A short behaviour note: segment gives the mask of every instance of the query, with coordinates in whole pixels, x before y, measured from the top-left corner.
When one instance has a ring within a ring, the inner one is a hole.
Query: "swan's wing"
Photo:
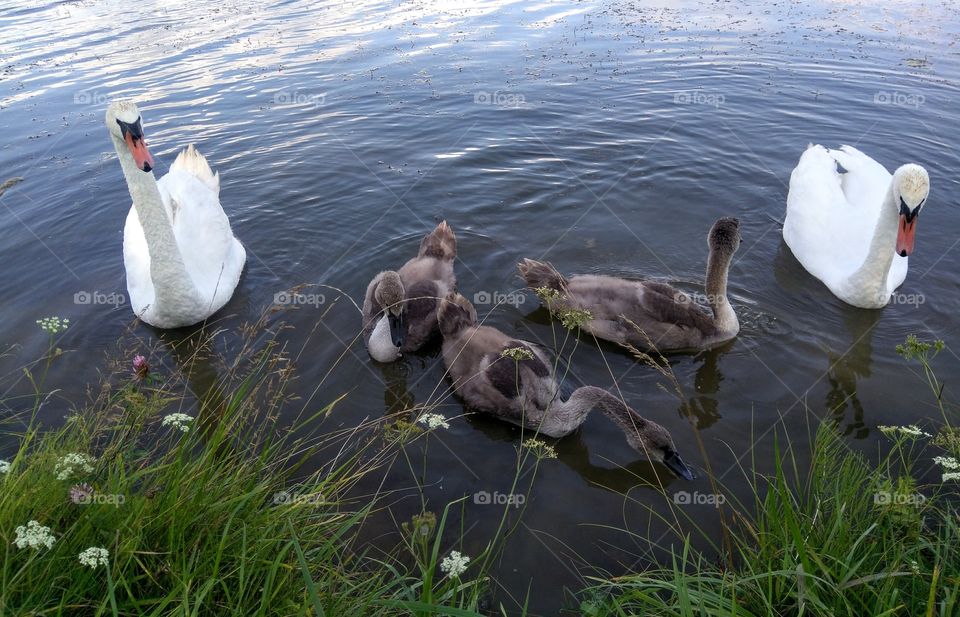
[[[845,184],[850,190],[859,190],[865,183],[863,173],[868,167],[861,157],[842,150],[830,151],[817,144],[806,149],[791,175],[783,233],[784,240],[801,263],[808,271],[833,289],[838,286],[865,261],[877,214],[866,210],[864,202],[851,203],[844,189]],[[847,172],[840,174],[835,155],[841,156],[847,164],[840,163]],[[859,202],[862,193],[857,193]]]
[[[856,208],[872,232],[879,217],[880,208],[885,198],[892,176],[881,164],[862,152],[851,146],[844,145],[839,149],[827,151],[848,173],[841,174],[842,190],[848,202]]]
[[[215,197],[218,199],[220,186],[219,173],[214,173],[205,158],[198,152],[192,143],[187,148],[179,154],[171,166],[170,171],[182,171],[193,176],[202,182],[213,192]]]
[[[131,206],[124,226],[123,247],[124,265],[126,273],[128,294],[131,307],[138,316],[143,317],[147,308],[153,304],[155,295],[150,268],[151,261],[144,233],[135,207]]]
[[[209,301],[213,307],[219,308],[230,298],[242,272],[246,257],[245,249],[234,236],[228,219],[219,201],[219,176],[211,173],[206,160],[191,146],[178,157],[168,173],[158,183],[185,265],[204,301]]]
[[[592,321],[588,326],[597,336],[620,343],[634,333],[635,328],[624,322],[621,316],[645,330],[657,330],[665,324],[709,332],[714,329],[711,318],[702,307],[682,292],[667,284],[655,281],[637,281],[605,276],[582,275],[572,277],[567,284],[567,299],[574,307],[588,309],[599,327],[594,331]]]

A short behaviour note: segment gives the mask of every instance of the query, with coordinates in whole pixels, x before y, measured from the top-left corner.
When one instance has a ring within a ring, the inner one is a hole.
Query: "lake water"
[[[670,429],[683,456],[702,472],[694,482],[673,481],[666,490],[710,494],[697,429],[714,472],[734,494],[746,495],[740,464],[771,471],[776,426],[803,452],[815,417],[834,417],[852,447],[875,452],[878,424],[927,423],[938,415],[921,381],[893,350],[910,333],[941,339],[958,351],[957,205],[960,125],[960,7],[935,1],[716,2],[697,0],[612,2],[256,2],[24,2],[0,10],[0,178],[25,177],[0,200],[0,343],[15,347],[6,371],[42,354],[46,344],[33,322],[46,315],[69,316],[73,325],[57,344],[72,352],[54,364],[48,381],[77,397],[131,324],[121,252],[122,230],[130,200],[102,120],[107,100],[118,95],[137,98],[159,173],[165,172],[179,149],[193,141],[222,176],[221,200],[249,256],[245,274],[220,323],[229,332],[259,316],[284,291],[300,283],[321,284],[312,303],[285,312],[292,342],[305,346],[297,361],[300,387],[316,408],[346,393],[328,422],[331,429],[353,426],[410,402],[438,401],[447,387],[436,347],[386,368],[371,362],[357,338],[363,292],[371,276],[414,255],[421,236],[445,218],[459,235],[459,287],[468,296],[506,297],[513,304],[477,306],[490,323],[518,336],[552,345],[551,325],[532,295],[522,295],[514,264],[522,257],[547,258],[564,271],[662,277],[692,291],[702,290],[707,230],[720,215],[740,217],[744,241],[730,273],[731,296],[743,324],[738,340],[710,353],[670,357],[689,405],[662,391],[660,375],[614,348],[582,341],[571,361],[570,387],[585,383],[619,389],[636,409]],[[646,508],[671,518],[669,504],[653,490],[637,486],[656,469],[636,457],[615,427],[598,413],[576,434],[556,444],[558,459],[543,462],[526,498],[524,515],[494,570],[493,599],[514,611],[529,590],[534,611],[554,615],[592,573],[622,574],[650,563],[645,539],[677,542]],[[929,169],[932,188],[899,302],[877,312],[844,306],[798,265],[779,235],[790,172],[807,142],[856,145],[889,168],[915,161]],[[466,417],[456,400],[444,397],[440,411],[453,419],[450,429],[431,435],[422,479],[400,463],[387,471],[384,489],[407,489],[419,480],[432,510],[464,495],[465,554],[479,553],[496,527],[502,508],[474,503],[474,493],[510,493],[519,432],[490,420]],[[390,508],[397,521],[419,512],[421,499],[408,489]],[[694,503],[683,510],[707,529],[715,528],[713,507]],[[960,362],[951,350],[938,360],[950,394]],[[183,338],[140,325],[132,333],[145,342]],[[379,538],[392,524],[371,521],[369,538]],[[67,411],[54,404],[43,411],[52,423]]]

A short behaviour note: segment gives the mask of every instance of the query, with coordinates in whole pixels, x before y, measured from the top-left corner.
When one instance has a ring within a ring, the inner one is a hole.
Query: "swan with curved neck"
[[[371,357],[378,362],[391,362],[400,358],[401,354],[419,349],[438,334],[437,309],[441,299],[456,287],[454,268],[457,244],[455,234],[445,220],[423,238],[417,256],[409,260],[398,270],[381,272],[368,284],[362,312],[364,338]]]
[[[827,286],[833,294],[848,304],[863,308],[881,308],[888,303],[892,294],[903,282],[907,273],[908,257],[914,250],[917,219],[929,195],[929,176],[924,168],[915,164],[901,165],[892,175],[879,163],[851,146],[831,149],[811,144],[804,153],[791,175],[783,233],[784,240],[803,267]]]
[[[513,338],[494,328],[478,324],[476,310],[468,300],[458,293],[451,293],[441,303],[438,319],[443,339],[442,355],[456,392],[470,408],[554,438],[561,438],[577,430],[594,408],[599,407],[623,432],[629,445],[640,454],[654,461],[661,462],[679,476],[689,480],[694,476],[677,452],[669,432],[662,426],[641,416],[616,396],[596,386],[583,386],[574,391],[567,400],[561,400],[559,386],[549,359],[539,347],[529,342]]]
[[[707,237],[709,252],[706,274],[706,301],[710,308],[709,313],[688,295],[663,282],[630,280],[611,276],[579,275],[566,278],[549,263],[526,259],[517,266],[528,287],[535,290],[546,288],[555,291],[558,297],[547,302],[551,311],[587,310],[591,318],[581,327],[598,338],[642,349],[665,351],[709,348],[734,338],[739,332],[739,321],[727,295],[728,274],[733,257],[741,242],[738,219],[722,218],[714,223]]]
[[[111,103],[107,109],[105,122],[115,148],[133,202],[124,227],[124,259],[129,297],[134,313],[145,322],[160,328],[174,328],[192,325],[204,320],[221,308],[232,296],[245,264],[245,250],[233,234],[228,220],[219,201],[219,174],[213,173],[204,157],[192,145],[179,155],[166,175],[158,182],[153,173],[154,163],[146,143],[140,111],[132,101],[121,100]]]

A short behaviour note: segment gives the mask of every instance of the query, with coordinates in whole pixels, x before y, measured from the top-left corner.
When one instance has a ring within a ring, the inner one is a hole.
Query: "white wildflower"
[[[38,548],[44,546],[49,549],[55,544],[55,539],[49,527],[40,525],[37,521],[31,520],[24,526],[19,526],[15,528],[16,537],[13,543],[20,549],[27,547],[34,548]]]
[[[11,463],[5,460],[0,460],[0,474],[4,474],[9,473],[11,467]]]
[[[95,569],[100,565],[104,566],[108,566],[109,553],[107,549],[98,547],[90,547],[81,552],[78,557],[80,563],[85,566]]]
[[[93,464],[96,460],[86,455],[79,453],[69,453],[62,458],[57,464],[55,468],[55,472],[57,480],[66,480],[73,476],[75,472],[80,471],[91,474],[94,470]]]
[[[902,426],[884,426],[882,425],[877,428],[883,433],[889,436],[893,436],[898,433],[914,438],[925,437],[931,437],[931,435],[925,432],[916,425]]]
[[[552,459],[557,457],[556,451],[553,447],[541,440],[533,438],[527,438],[521,445],[525,448],[529,449],[533,455],[540,459]]]
[[[960,480],[960,472],[947,472],[942,475],[942,482],[946,482],[952,480]]]
[[[52,335],[57,334],[64,331],[68,328],[70,320],[66,318],[52,317],[49,317],[36,320],[37,325],[43,330]]]
[[[173,413],[164,417],[162,421],[162,426],[169,426],[175,429],[177,429],[185,433],[190,430],[189,422],[191,422],[194,418],[186,414],[180,413]]]
[[[466,570],[470,560],[468,556],[463,555],[457,551],[452,551],[449,555],[443,559],[440,566],[442,571],[447,574],[449,578],[457,578]]]
[[[425,425],[430,429],[443,428],[449,430],[450,426],[447,421],[446,417],[440,414],[430,413],[426,413],[418,418],[418,422]]]
[[[939,464],[946,469],[951,470],[960,471],[960,461],[952,457],[942,457],[938,456],[933,459],[935,463]]]

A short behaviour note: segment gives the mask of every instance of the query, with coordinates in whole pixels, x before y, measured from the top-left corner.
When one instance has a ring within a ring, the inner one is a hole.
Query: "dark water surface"
[[[129,305],[101,303],[126,293],[121,250],[123,222],[131,203],[102,120],[107,100],[117,95],[137,98],[161,174],[180,148],[193,141],[222,175],[221,200],[249,256],[246,273],[220,324],[231,330],[258,317],[283,291],[299,283],[329,284],[359,303],[371,276],[412,256],[423,234],[445,217],[459,234],[458,278],[464,294],[510,294],[521,286],[513,267],[520,257],[548,258],[564,271],[663,277],[693,291],[702,290],[706,231],[718,216],[739,216],[745,238],[729,277],[743,329],[738,340],[714,352],[670,358],[689,406],[660,389],[661,376],[613,348],[583,341],[573,356],[570,383],[618,387],[635,408],[669,428],[687,459],[704,469],[692,426],[698,426],[713,470],[737,494],[745,495],[739,463],[772,469],[773,427],[780,421],[801,451],[808,442],[808,413],[835,416],[853,448],[876,449],[875,425],[914,423],[937,417],[929,395],[893,349],[909,333],[941,338],[960,351],[955,314],[958,301],[957,221],[960,49],[959,5],[934,1],[674,2],[253,2],[190,2],[26,2],[0,10],[0,181],[18,174],[26,179],[0,199],[0,343],[16,346],[6,371],[43,352],[46,344],[33,322],[48,314],[72,318],[71,328],[56,344],[72,352],[52,367],[49,382],[78,395],[132,321]],[[643,537],[657,538],[666,530],[645,508],[671,516],[662,496],[637,484],[665,469],[637,459],[616,428],[598,413],[576,434],[556,444],[558,459],[544,462],[526,498],[523,520],[494,571],[496,600],[514,610],[530,588],[534,610],[552,615],[596,571],[620,574],[648,563]],[[464,418],[459,403],[448,397],[436,348],[386,369],[371,362],[357,339],[360,312],[339,291],[318,287],[316,302],[285,313],[307,345],[297,364],[301,387],[317,407],[347,393],[328,421],[332,430],[381,416],[400,400],[439,401],[452,426],[429,437],[424,494],[432,510],[465,495],[466,554],[478,554],[496,527],[502,509],[472,502],[475,492],[510,492],[518,432],[485,419]],[[877,312],[846,307],[802,270],[780,239],[789,172],[810,142],[856,145],[891,169],[910,160],[928,168],[933,186],[900,302]],[[523,304],[477,307],[506,332],[552,345],[551,325],[530,295]],[[415,478],[404,465],[387,472],[385,489],[411,487]],[[693,482],[672,481],[667,491],[711,492],[703,473]],[[684,511],[711,530],[714,509],[695,503]],[[415,494],[391,508],[398,521],[420,511]],[[939,369],[950,385],[960,359],[944,351]],[[183,337],[137,325],[134,334],[145,341]],[[86,292],[96,302],[78,305],[74,294]],[[372,538],[391,526],[372,522]],[[51,420],[67,412],[46,408]]]

